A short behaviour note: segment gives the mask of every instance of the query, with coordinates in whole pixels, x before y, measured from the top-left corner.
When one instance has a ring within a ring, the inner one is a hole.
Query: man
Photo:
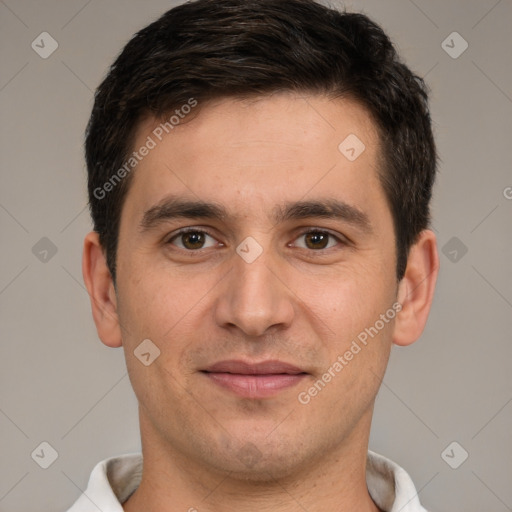
[[[427,319],[437,277],[438,259],[435,237],[429,226],[429,203],[436,170],[436,157],[424,83],[400,62],[386,34],[365,16],[331,10],[310,0],[197,0],[174,8],[134,36],[117,59],[98,90],[87,133],[86,148],[93,230],[84,240],[83,272],[99,337],[109,347],[123,347],[130,379],[139,403],[142,453],[113,457],[95,466],[87,490],[70,510],[111,512],[240,511],[424,511],[408,473],[389,460],[367,450],[373,409],[392,345],[411,345],[420,335]]]

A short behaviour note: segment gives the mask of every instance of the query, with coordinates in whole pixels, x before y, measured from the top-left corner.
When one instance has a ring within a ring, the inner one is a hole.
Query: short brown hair
[[[115,281],[117,243],[121,211],[132,174],[124,172],[116,186],[103,188],[129,158],[138,124],[144,116],[153,115],[159,119],[193,99],[200,104],[213,98],[265,95],[280,91],[326,94],[331,97],[348,97],[356,100],[368,110],[379,129],[383,149],[380,179],[393,216],[396,239],[397,265],[396,270],[398,281],[403,277],[410,247],[430,221],[429,204],[436,172],[437,159],[424,82],[400,61],[390,40],[380,27],[363,14],[343,12],[323,6],[312,0],[196,0],[177,6],[137,33],[125,46],[96,92],[94,105],[87,129],[85,149],[88,174],[89,203],[95,230],[105,251],[110,271]]]

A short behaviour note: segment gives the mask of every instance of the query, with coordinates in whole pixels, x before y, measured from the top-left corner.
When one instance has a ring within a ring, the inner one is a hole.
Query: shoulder
[[[381,455],[368,450],[366,474],[368,490],[372,498],[377,505],[386,512],[428,512],[421,505],[418,497],[418,493],[410,476],[403,468],[391,460]]]
[[[130,453],[107,458],[97,463],[92,470],[86,490],[66,512],[89,512],[96,511],[99,507],[102,512],[123,512],[122,505],[136,489],[140,483],[142,475],[142,453]]]

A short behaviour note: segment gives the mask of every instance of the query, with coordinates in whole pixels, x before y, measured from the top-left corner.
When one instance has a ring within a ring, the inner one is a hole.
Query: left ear
[[[403,346],[410,345],[419,338],[424,329],[432,303],[439,267],[439,258],[435,234],[430,230],[425,230],[420,233],[417,241],[410,249],[405,274],[399,284],[398,293],[398,301],[402,307],[401,311],[397,314],[393,334],[393,342],[397,345]]]

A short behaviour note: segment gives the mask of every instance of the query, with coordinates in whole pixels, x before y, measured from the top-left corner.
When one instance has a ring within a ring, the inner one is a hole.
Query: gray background
[[[107,349],[97,338],[81,273],[81,245],[90,225],[86,206],[83,132],[91,109],[93,92],[112,60],[134,32],[177,3],[168,1],[0,0],[1,55],[0,78],[1,147],[0,219],[2,235],[0,298],[2,338],[0,364],[0,512],[47,512],[67,509],[85,488],[91,469],[101,458],[140,449],[136,402],[126,372],[122,350]],[[433,511],[512,511],[512,381],[510,367],[512,352],[512,241],[512,74],[510,65],[512,6],[511,0],[385,1],[348,2],[347,8],[366,12],[388,31],[408,64],[428,81],[432,90],[432,111],[441,160],[432,218],[441,253],[441,270],[433,309],[423,338],[409,348],[395,348],[376,406],[370,447],[396,461],[410,472],[424,505]],[[42,469],[30,455],[45,440],[59,453],[49,469]],[[60,46],[45,60],[30,45],[45,30]],[[449,35],[456,30],[470,46],[455,59],[464,42]],[[456,470],[448,466],[461,463],[465,449],[470,455]],[[443,451],[455,440],[459,445]]]

